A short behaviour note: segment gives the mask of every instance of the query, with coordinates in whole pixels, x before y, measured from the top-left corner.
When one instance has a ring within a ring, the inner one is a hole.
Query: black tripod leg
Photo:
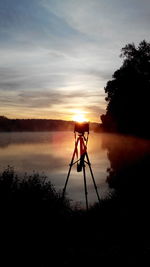
[[[68,182],[71,170],[71,167],[72,169],[74,159],[78,144],[79,140],[78,139],[75,145],[75,147],[71,161],[68,173],[66,180],[65,185],[63,189],[62,198],[64,198],[66,190],[66,189]]]
[[[83,170],[84,182],[85,196],[86,204],[86,208],[88,212],[88,199],[87,194],[88,196],[87,190],[86,177],[85,169],[85,165],[83,163]]]
[[[94,177],[93,172],[91,166],[91,162],[90,164],[89,158],[87,153],[86,151],[86,156],[88,165],[91,173],[91,175],[93,182],[96,193],[99,203],[100,203],[100,197],[98,192],[96,183]]]
[[[70,165],[68,173],[66,180],[65,185],[63,189],[62,199],[63,198],[64,198],[66,190],[67,185],[69,178],[72,166],[72,163],[70,163]]]

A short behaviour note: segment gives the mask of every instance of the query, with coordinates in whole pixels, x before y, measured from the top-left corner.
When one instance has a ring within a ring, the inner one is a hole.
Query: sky
[[[99,122],[101,114],[105,113],[106,105],[104,88],[108,80],[112,79],[113,72],[121,66],[122,60],[119,56],[121,52],[121,48],[127,44],[133,42],[137,45],[142,40],[150,41],[150,0],[0,0],[0,116],[4,115],[10,118],[42,118],[72,120],[73,116],[80,111],[84,114],[87,119],[91,121]]]

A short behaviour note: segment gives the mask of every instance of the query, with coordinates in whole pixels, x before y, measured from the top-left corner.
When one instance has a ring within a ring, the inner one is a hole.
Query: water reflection
[[[88,152],[100,194],[103,199],[110,191],[110,187],[114,189],[124,198],[128,195],[128,200],[139,194],[141,196],[146,194],[149,195],[149,177],[150,155],[150,141],[140,139],[131,137],[121,136],[110,134],[105,134],[91,133],[89,139],[88,148]],[[44,172],[56,187],[58,189],[62,189],[64,185],[74,147],[74,137],[72,132],[46,132],[26,133],[0,133],[0,168],[1,170],[8,165],[14,166],[17,172],[22,175],[27,172],[32,174],[33,170],[41,173]],[[82,173],[76,173],[76,168],[74,167],[71,174],[67,188],[68,196],[75,202],[79,201],[82,205],[85,201]],[[87,167],[87,175],[88,197],[91,204],[97,200],[89,172]]]
[[[115,189],[116,195],[118,200],[117,203],[121,208],[121,210],[126,210],[131,216],[138,214],[138,220],[140,216],[146,216],[148,215],[147,211],[149,210],[150,196],[149,192],[150,188],[150,141],[137,138],[123,136],[111,135],[102,135],[102,147],[108,151],[108,158],[110,162],[110,168],[106,171],[108,172],[107,181],[110,187]],[[137,218],[135,215],[133,219]]]
[[[8,164],[15,167],[15,170],[22,175],[26,172],[31,173],[33,170],[41,173],[44,172],[56,187],[58,189],[62,189],[64,185],[74,147],[74,137],[72,132],[45,132],[27,133],[24,132],[20,133],[0,133],[0,169],[5,168]],[[108,194],[109,190],[108,184],[106,182],[106,170],[110,165],[107,156],[107,150],[102,147],[102,135],[95,133],[91,133],[89,139],[88,152],[100,194],[102,198]],[[76,172],[76,168],[74,167],[71,174],[67,188],[68,196],[75,202],[79,201],[82,205],[85,201],[82,174]],[[89,202],[92,203],[97,200],[89,172],[87,167],[87,181]]]

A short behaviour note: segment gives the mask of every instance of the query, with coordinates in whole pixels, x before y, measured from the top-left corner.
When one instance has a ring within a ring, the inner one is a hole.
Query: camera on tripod
[[[84,134],[85,132],[89,133],[89,122],[75,122],[74,128],[74,132],[76,132],[80,134]]]
[[[65,194],[72,167],[76,164],[77,166],[77,172],[79,172],[83,171],[84,183],[85,196],[86,204],[86,209],[88,210],[87,184],[86,181],[86,172],[85,167],[88,166],[89,168],[92,179],[97,196],[99,202],[100,204],[100,199],[95,180],[92,169],[91,165],[87,151],[87,147],[89,132],[89,122],[83,121],[78,122],[76,121],[74,125],[74,129],[75,145],[71,161],[69,165],[68,175],[67,176],[65,184],[63,189],[62,198],[64,199]]]

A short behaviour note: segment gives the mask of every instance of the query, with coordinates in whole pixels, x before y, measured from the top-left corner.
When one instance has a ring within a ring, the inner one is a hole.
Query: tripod
[[[85,195],[86,207],[87,211],[88,209],[88,196],[86,178],[86,174],[85,169],[86,165],[85,165],[86,163],[89,167],[90,172],[94,186],[95,190],[99,202],[100,204],[100,199],[93,173],[90,161],[88,156],[87,149],[88,137],[88,133],[86,138],[84,134],[85,133],[78,133],[78,137],[76,139],[76,132],[75,134],[75,146],[73,154],[71,161],[69,165],[70,166],[69,169],[65,184],[63,191],[63,198],[64,198],[69,178],[71,171],[72,166],[76,164],[77,164],[77,172],[81,172],[83,169],[84,187]],[[75,157],[75,155],[77,159],[78,160],[74,161]],[[79,160],[78,158],[78,154],[80,155]],[[78,146],[79,148],[79,153],[78,150]]]

